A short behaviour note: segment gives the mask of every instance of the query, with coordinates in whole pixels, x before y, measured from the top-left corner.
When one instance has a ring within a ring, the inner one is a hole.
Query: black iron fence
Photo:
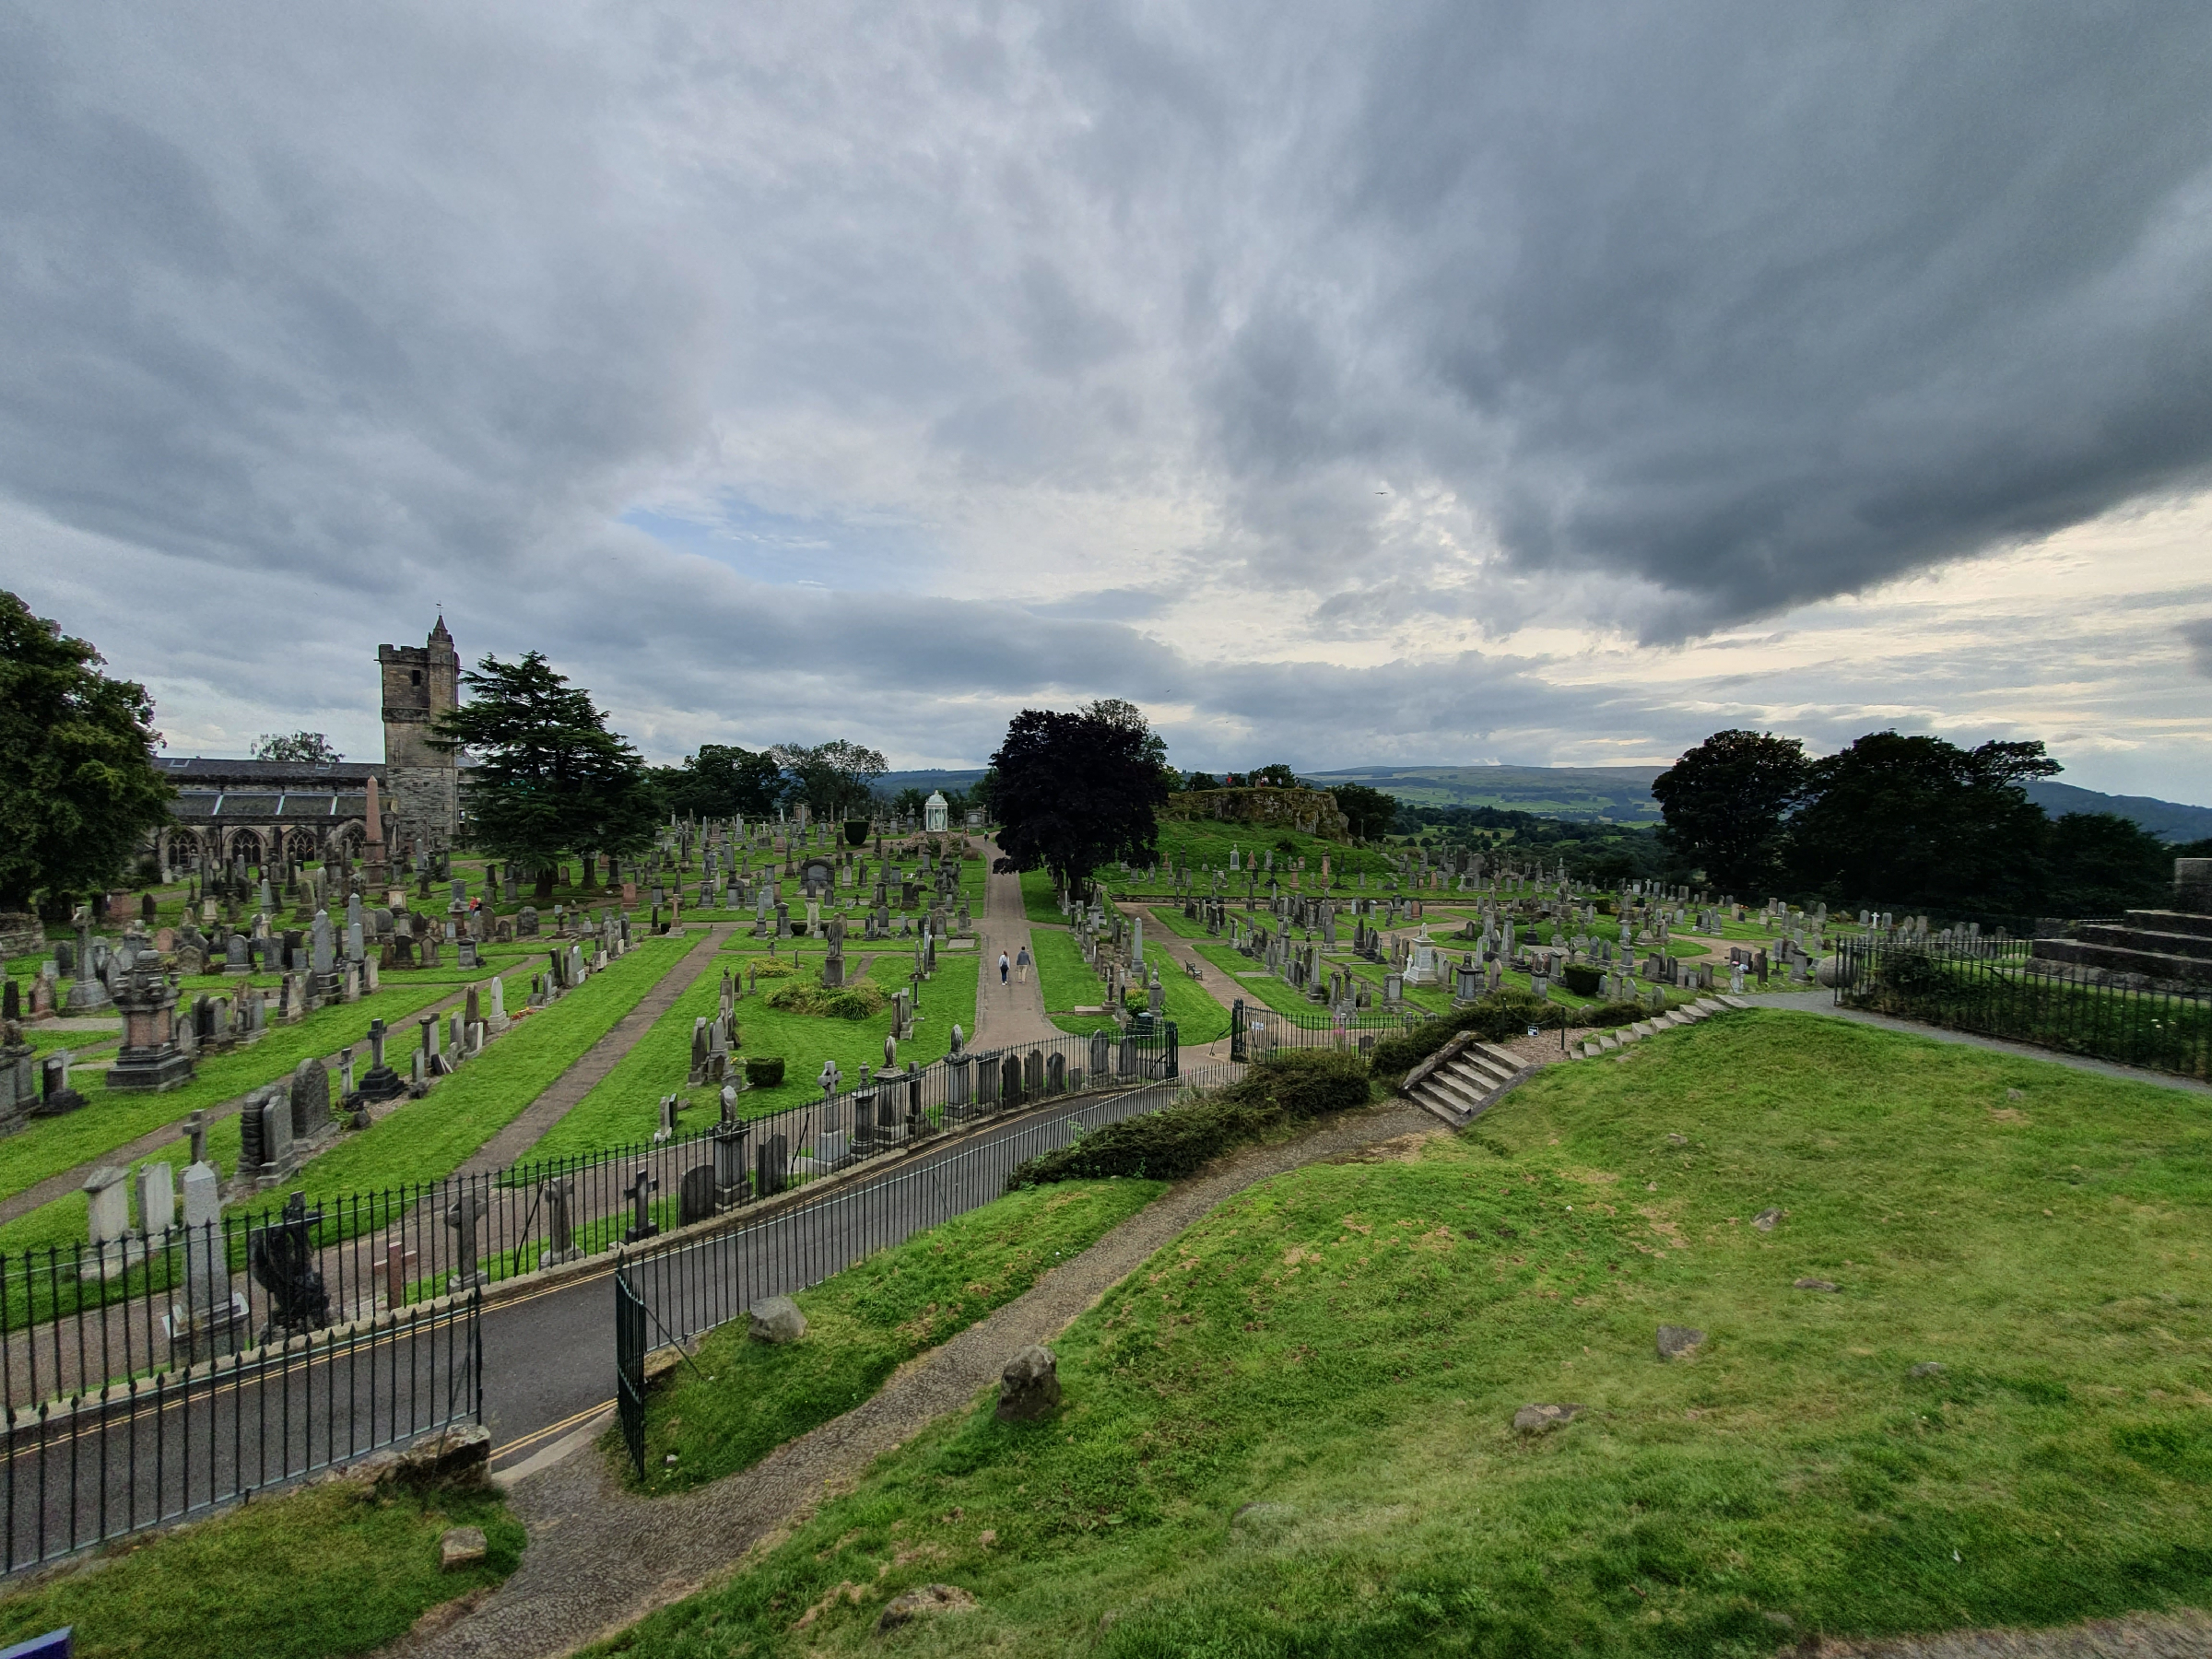
[[[1918,1021],[2200,1079],[2212,1078],[2212,994],[2140,988],[2113,982],[2094,971],[2034,957],[2028,940],[1959,937],[1938,942],[1878,936],[1840,941],[1836,992],[1838,1003]]]
[[[128,1534],[184,1519],[253,1492],[481,1417],[480,1295],[472,1295],[155,1372],[76,1399],[52,1401],[11,1417],[0,1434],[1,1572],[17,1571]]]
[[[1420,1008],[1371,1008],[1285,1012],[1238,998],[1230,1008],[1230,1058],[1244,1063],[1280,1048],[1336,1047],[1353,1049],[1365,1054],[1379,1038],[1418,1026],[1433,1017]]]
[[[803,1105],[586,1155],[520,1162],[506,1169],[324,1197],[296,1193],[192,1227],[0,1255],[0,1404],[9,1421],[53,1398],[73,1396],[282,1336],[294,1336],[559,1265],[703,1220],[873,1159],[899,1154],[1053,1099],[1176,1080],[1182,1069],[1176,1024],[1160,1020],[1117,1034],[1068,1035],[877,1074]]]
[[[764,1217],[759,1222],[676,1246],[625,1254],[615,1269],[618,1408],[626,1440],[642,1475],[644,1357],[734,1320],[764,1297],[790,1293],[821,1282],[870,1254],[1002,1195],[1008,1174],[1024,1161],[1064,1146],[1086,1130],[1163,1108],[1192,1088],[1228,1083],[1241,1068],[1225,1064],[1196,1070],[1172,1081],[1088,1100],[876,1179]]]

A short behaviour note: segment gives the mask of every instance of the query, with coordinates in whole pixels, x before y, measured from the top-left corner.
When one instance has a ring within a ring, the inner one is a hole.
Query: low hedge
[[[1273,1054],[1254,1063],[1240,1081],[1143,1116],[1124,1120],[1083,1135],[1068,1146],[1019,1165],[1007,1176],[1008,1190],[1061,1181],[1118,1177],[1172,1180],[1190,1175],[1224,1152],[1255,1139],[1277,1123],[1312,1118],[1368,1103],[1370,1094],[1368,1065],[1357,1053],[1312,1049]]]
[[[1379,1075],[1402,1075],[1437,1052],[1455,1035],[1472,1030],[1479,1041],[1495,1041],[1525,1034],[1530,1027],[1557,1028],[1569,1011],[1520,988],[1509,986],[1491,992],[1466,1007],[1377,1041],[1371,1055],[1372,1070]]]

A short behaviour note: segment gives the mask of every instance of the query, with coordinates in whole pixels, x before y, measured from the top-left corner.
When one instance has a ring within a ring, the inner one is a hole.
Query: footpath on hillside
[[[1053,1339],[1132,1270],[1226,1199],[1261,1181],[1318,1160],[1358,1155],[1382,1144],[1445,1132],[1433,1118],[1401,1100],[1346,1114],[1287,1144],[1250,1149],[1171,1191],[990,1316],[900,1370],[877,1394],[845,1415],[774,1452],[760,1464],[683,1496],[654,1499],[626,1492],[595,1445],[607,1419],[604,1413],[508,1477],[513,1507],[530,1533],[530,1545],[516,1573],[482,1603],[437,1614],[386,1653],[515,1659],[559,1654],[606,1635],[688,1594],[735,1565],[751,1547],[944,1415],[965,1409],[1021,1348]]]
[[[975,1028],[969,1035],[970,1046],[996,1048],[1040,1042],[1064,1035],[1046,1015],[1040,976],[1032,964],[1025,981],[1018,970],[1010,970],[1006,984],[1001,986],[997,961],[1002,952],[1013,963],[1030,947],[1031,934],[1018,875],[991,872],[986,875],[986,902],[977,928],[981,958]],[[982,845],[987,866],[1000,855],[996,841],[985,841]]]

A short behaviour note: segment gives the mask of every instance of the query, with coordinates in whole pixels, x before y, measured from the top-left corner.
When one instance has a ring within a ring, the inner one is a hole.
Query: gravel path
[[[1030,934],[1018,875],[987,873],[984,914],[978,919],[979,989],[974,1026],[968,1035],[969,1047],[1000,1047],[1040,1042],[1065,1035],[1046,1017],[1040,977],[1032,962],[1026,982],[1015,971],[1004,988],[998,983],[997,960],[1002,951],[1012,961],[1030,945]],[[987,867],[1000,853],[995,841],[982,843]]]
[[[386,1652],[389,1656],[444,1655],[530,1659],[570,1653],[691,1593],[733,1567],[756,1542],[798,1521],[820,1500],[842,1490],[874,1462],[946,1414],[964,1409],[1022,1347],[1051,1340],[1129,1272],[1227,1198],[1255,1182],[1308,1163],[1359,1154],[1379,1143],[1441,1131],[1431,1118],[1400,1101],[1346,1115],[1285,1145],[1250,1149],[1174,1189],[986,1319],[905,1366],[868,1402],[772,1453],[759,1465],[690,1494],[654,1500],[625,1492],[583,1433],[566,1457],[516,1482],[511,1498],[532,1539],[520,1569],[497,1593],[441,1629],[429,1623]]]

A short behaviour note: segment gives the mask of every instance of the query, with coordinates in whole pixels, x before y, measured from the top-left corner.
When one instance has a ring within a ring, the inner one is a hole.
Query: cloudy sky
[[[903,766],[977,764],[1016,708],[1116,694],[1143,704],[1184,765],[1663,761],[1721,724],[1771,726],[1827,747],[1879,726],[2047,740],[2076,784],[2212,803],[2212,8],[2183,4],[1356,4],[803,5],[124,5],[0,2],[0,579],[154,689],[171,752],[241,753],[257,731],[321,727],[353,758],[378,758],[374,647],[422,639],[441,605],[465,656],[542,648],[657,759],[711,742],[861,737]]]

